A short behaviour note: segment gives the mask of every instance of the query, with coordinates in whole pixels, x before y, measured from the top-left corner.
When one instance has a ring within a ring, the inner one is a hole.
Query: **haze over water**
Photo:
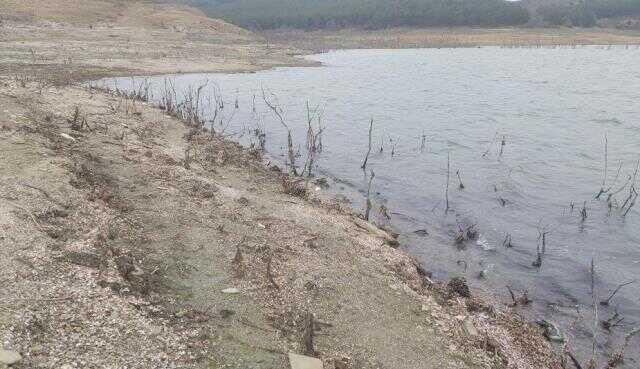
[[[510,284],[516,292],[526,289],[534,303],[522,311],[531,318],[543,318],[557,322],[585,362],[590,348],[592,318],[589,263],[593,257],[596,265],[596,289],[599,300],[605,299],[618,284],[640,278],[640,206],[623,217],[615,202],[621,205],[629,194],[629,185],[615,195],[612,210],[607,206],[606,195],[593,199],[602,186],[605,160],[605,134],[608,141],[608,161],[605,188],[620,189],[633,174],[640,155],[640,50],[636,47],[598,47],[539,49],[490,48],[337,51],[310,57],[323,63],[323,67],[283,68],[251,74],[199,74],[171,76],[179,92],[208,80],[219,85],[225,100],[224,122],[235,112],[225,133],[247,145],[252,139],[247,130],[255,128],[257,121],[266,133],[266,149],[273,156],[283,161],[286,144],[286,132],[261,100],[261,88],[276,95],[297,146],[305,147],[307,103],[321,106],[324,150],[318,157],[316,174],[334,179],[330,191],[347,195],[357,208],[363,204],[367,180],[360,167],[367,148],[369,119],[374,118],[373,147],[367,170],[376,172],[374,214],[382,203],[390,210],[392,226],[401,233],[401,246],[418,258],[437,280],[463,274],[475,286],[505,303],[511,302],[505,286]],[[622,288],[607,307],[600,306],[600,319],[607,318],[617,309],[629,326],[613,330],[622,333],[640,324],[640,281]],[[459,228],[474,224],[479,233],[478,239],[457,246],[453,241]],[[539,231],[548,232],[542,267],[534,267]],[[444,215],[447,154],[451,157],[450,212]],[[600,349],[608,353],[618,348],[619,334],[612,340],[600,329]],[[625,368],[639,367],[640,359],[637,344],[628,350]],[[154,97],[158,98],[166,76],[150,77]],[[132,86],[130,78],[103,81],[124,90]],[[573,330],[566,329],[578,316],[576,306],[583,317]],[[502,247],[507,233],[511,236],[513,248]],[[587,218],[581,222],[580,211],[586,201]],[[466,188],[458,189],[457,170]],[[426,138],[425,150],[420,149],[423,134]]]

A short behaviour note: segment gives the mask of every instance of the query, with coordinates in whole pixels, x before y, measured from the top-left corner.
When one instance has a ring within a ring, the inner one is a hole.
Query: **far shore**
[[[569,28],[428,28],[390,28],[392,29],[374,30],[351,29],[306,31],[289,29],[264,31],[262,35],[269,43],[284,44],[310,52],[321,52],[337,49],[412,48],[499,46],[512,47],[520,46],[535,47],[549,46],[600,45],[640,45],[640,30],[624,30],[604,28],[591,28],[587,29]]]

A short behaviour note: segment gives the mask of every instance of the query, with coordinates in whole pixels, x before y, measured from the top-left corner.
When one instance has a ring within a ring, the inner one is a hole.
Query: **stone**
[[[473,337],[477,337],[479,334],[473,323],[469,317],[467,317],[463,322],[463,326],[464,330],[468,336]]]
[[[65,133],[60,133],[60,137],[61,136],[66,139],[72,141],[74,141],[75,143],[76,139],[75,138]]]
[[[231,287],[233,288],[227,288],[222,290],[222,293],[229,294],[236,294],[240,293],[240,290],[237,288]]]
[[[16,363],[22,360],[22,356],[18,352],[9,350],[0,350],[0,364],[11,365]]]
[[[150,335],[155,336],[157,336],[161,334],[163,330],[164,329],[160,326],[154,326],[156,325],[152,326],[151,326],[149,330]]]
[[[334,360],[334,365],[335,369],[351,369],[351,359],[347,357],[342,357],[344,358]]]
[[[289,353],[289,361],[291,369],[323,369],[323,365],[322,361],[316,358],[311,357],[297,354],[293,353]]]

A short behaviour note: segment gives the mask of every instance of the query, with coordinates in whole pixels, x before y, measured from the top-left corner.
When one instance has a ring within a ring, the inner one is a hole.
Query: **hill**
[[[282,65],[300,64],[287,55],[287,49],[274,51],[266,46],[262,38],[246,30],[221,20],[208,17],[201,10],[184,5],[156,3],[145,1],[99,0],[5,0],[0,2],[0,69],[33,73],[43,78],[56,79],[55,83],[65,83],[60,79],[71,80],[84,79],[111,75],[136,74],[149,74],[181,71],[186,72],[256,70]]]
[[[245,30],[218,19],[210,18],[199,9],[180,4],[154,3],[142,1],[107,0],[4,0],[0,6],[0,16],[6,20],[44,22],[42,21],[56,22],[75,25],[92,25],[105,24],[143,28],[168,28],[172,27],[206,29],[227,33],[248,34]]]

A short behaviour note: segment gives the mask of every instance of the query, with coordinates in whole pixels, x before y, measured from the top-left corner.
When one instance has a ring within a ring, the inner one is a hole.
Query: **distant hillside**
[[[159,2],[128,0],[0,0],[0,19],[8,19],[20,21],[48,21],[72,24],[83,24],[87,25],[104,23],[125,26],[148,28],[201,28],[218,32],[243,34],[248,32],[241,28],[220,20],[209,17],[199,9],[179,4],[163,4]]]
[[[529,20],[529,14],[520,3],[501,0],[181,0],[202,9],[208,14],[225,19],[238,25],[255,29],[270,29],[286,27],[309,29],[353,27],[374,28],[383,28],[397,26],[435,27],[444,26],[509,26],[523,24]]]

